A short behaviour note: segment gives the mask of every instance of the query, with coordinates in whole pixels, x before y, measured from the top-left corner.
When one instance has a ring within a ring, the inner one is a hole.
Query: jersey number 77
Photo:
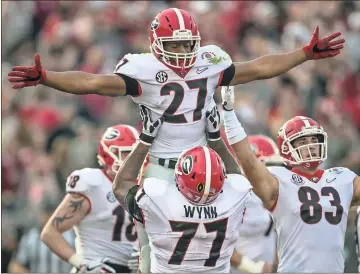
[[[189,246],[191,241],[195,235],[198,229],[199,223],[173,221],[169,221],[171,228],[173,232],[183,232],[182,236],[179,239],[171,257],[168,262],[168,264],[181,265]],[[223,219],[212,222],[206,223],[203,225],[208,233],[212,232],[216,232],[216,236],[213,241],[212,246],[210,250],[209,258],[205,260],[204,266],[211,267],[215,267],[216,263],[220,256],[220,251],[224,241],[226,233],[228,218]]]

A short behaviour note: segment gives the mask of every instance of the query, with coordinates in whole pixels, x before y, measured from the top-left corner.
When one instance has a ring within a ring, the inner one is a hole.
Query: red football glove
[[[38,85],[39,83],[45,79],[46,79],[46,72],[42,67],[40,59],[40,55],[37,53],[35,56],[35,65],[30,67],[31,66],[17,66],[13,67],[11,72],[8,73],[8,81],[12,83],[18,83],[12,85],[12,88],[17,89],[25,87],[34,86]]]
[[[310,42],[305,46],[303,48],[308,60],[314,60],[326,58],[335,56],[339,54],[341,49],[343,48],[343,44],[345,41],[345,39],[335,40],[337,41],[331,41],[335,38],[341,35],[341,33],[339,32],[334,33],[325,38],[321,39],[319,39],[319,27],[317,26],[314,32]]]

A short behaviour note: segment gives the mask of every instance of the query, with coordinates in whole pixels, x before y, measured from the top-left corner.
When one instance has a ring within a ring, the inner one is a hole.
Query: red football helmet
[[[327,157],[327,133],[323,129],[317,122],[310,118],[302,116],[296,116],[285,123],[281,128],[278,134],[277,141],[279,150],[282,157],[286,159],[285,163],[292,166],[297,165],[301,165],[305,168],[310,169],[314,169],[318,167]],[[299,138],[305,136],[316,136],[318,140],[318,143],[307,144],[294,148],[293,141]],[[311,152],[311,147],[320,148],[320,156],[313,156]],[[303,150],[307,148],[309,157],[307,159],[303,159],[302,155],[300,150]]]
[[[258,158],[262,161],[267,165],[280,165],[284,163],[284,159],[280,156],[279,151],[277,147],[275,142],[270,138],[264,135],[248,135],[248,140],[252,149],[255,153],[257,158]]]
[[[100,165],[107,169],[112,171],[116,173],[123,162],[122,157],[122,152],[131,152],[135,146],[136,143],[139,138],[139,135],[137,130],[131,126],[127,125],[123,125],[119,124],[108,128],[101,138],[99,146],[97,158]]]
[[[152,22],[149,30],[150,50],[155,56],[155,57],[163,62],[170,67],[184,69],[192,67],[195,62],[200,46],[200,40],[201,40],[199,31],[194,19],[189,13],[184,10],[175,8],[169,8],[159,13]],[[173,53],[165,50],[163,42],[167,42],[168,41],[191,41],[191,45],[192,51],[189,53]]]
[[[224,181],[226,176],[225,167],[222,160],[218,154],[210,148],[203,146],[199,146],[186,151],[180,156],[175,168],[175,179],[180,192],[192,203],[199,205],[205,205],[214,201],[220,193],[223,187]]]

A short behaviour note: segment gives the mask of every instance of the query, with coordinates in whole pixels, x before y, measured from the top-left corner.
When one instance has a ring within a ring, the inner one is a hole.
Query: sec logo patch
[[[297,185],[299,186],[304,184],[304,181],[301,176],[297,175],[298,174],[293,174],[292,177],[292,182]]]
[[[168,77],[167,73],[163,71],[159,71],[156,75],[156,81],[160,83],[163,83],[167,81]]]
[[[112,203],[116,201],[116,197],[114,195],[112,191],[110,191],[107,195],[107,200]]]

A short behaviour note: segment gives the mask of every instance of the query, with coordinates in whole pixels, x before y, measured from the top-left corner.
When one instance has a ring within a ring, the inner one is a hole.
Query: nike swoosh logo
[[[326,179],[326,182],[329,183],[330,183],[336,180],[336,178],[334,178],[330,180]]]
[[[319,49],[317,43],[313,49],[313,52],[318,53],[331,51],[331,49]]]
[[[198,69],[195,71],[199,74],[207,70],[209,68],[207,67],[206,67],[202,69]]]

